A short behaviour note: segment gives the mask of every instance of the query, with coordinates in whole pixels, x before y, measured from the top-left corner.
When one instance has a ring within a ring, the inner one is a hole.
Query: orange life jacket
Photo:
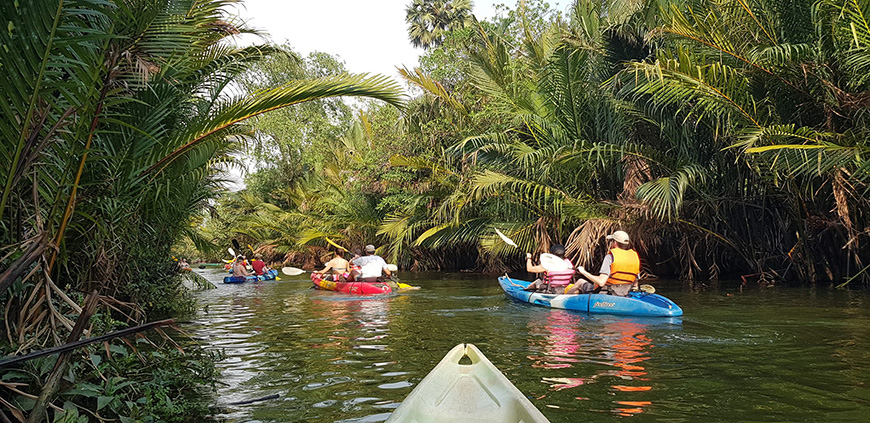
[[[545,272],[544,277],[544,282],[545,282],[552,286],[565,286],[571,283],[575,271],[574,270],[573,265],[570,260],[566,258],[565,261],[568,264],[569,268],[565,270],[557,271],[549,271]]]
[[[640,271],[640,260],[636,251],[632,249],[626,250],[619,248],[614,248],[608,252],[613,256],[613,262],[610,269],[610,274],[606,283],[613,285],[634,283]]]

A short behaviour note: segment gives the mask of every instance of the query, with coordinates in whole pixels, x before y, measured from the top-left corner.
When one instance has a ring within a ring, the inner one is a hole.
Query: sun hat
[[[365,246],[365,251],[368,253],[374,253],[376,250],[375,246],[370,244]]]
[[[606,239],[609,240],[614,240],[618,242],[618,243],[625,244],[629,242],[630,241],[629,236],[626,232],[619,230],[621,231],[615,231],[613,234],[607,235]]]

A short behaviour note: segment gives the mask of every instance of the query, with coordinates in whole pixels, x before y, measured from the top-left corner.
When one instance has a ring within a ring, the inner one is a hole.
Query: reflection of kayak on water
[[[224,278],[224,283],[233,284],[238,284],[248,282],[253,282],[265,280],[273,280],[278,276],[278,271],[273,269],[266,272],[262,275],[256,276],[228,276]]]
[[[453,348],[418,385],[389,417],[386,423],[411,422],[427,423],[432,422],[522,422],[531,423],[549,421],[473,344],[460,344]]]
[[[602,294],[577,294],[571,295],[542,293],[523,291],[531,282],[508,278],[503,275],[499,280],[500,285],[507,295],[520,301],[543,306],[586,312],[648,317],[673,317],[682,316],[683,312],[679,306],[669,299],[661,295],[642,292],[632,292],[626,297]]]

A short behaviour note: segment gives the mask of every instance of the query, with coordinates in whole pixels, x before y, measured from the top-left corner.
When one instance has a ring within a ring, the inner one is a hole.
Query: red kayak
[[[389,285],[383,283],[373,282],[338,282],[323,280],[323,275],[316,273],[311,273],[311,279],[317,289],[329,290],[354,295],[373,295],[390,294],[392,290]]]

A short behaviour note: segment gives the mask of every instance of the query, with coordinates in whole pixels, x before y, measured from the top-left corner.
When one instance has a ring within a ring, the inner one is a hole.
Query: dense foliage
[[[576,2],[564,16],[541,2],[525,2],[489,21],[446,32],[442,43],[428,48],[419,68],[400,70],[416,95],[401,116],[375,114],[365,108],[341,137],[334,157],[324,156],[283,188],[291,204],[268,200],[276,191],[262,192],[254,172],[251,187],[236,197],[249,199],[251,212],[234,228],[280,259],[318,264],[313,254],[333,240],[350,248],[377,242],[389,259],[414,269],[473,268],[496,271],[518,265],[520,254],[493,235],[498,227],[528,250],[544,250],[552,243],[567,243],[571,257],[589,267],[602,257],[603,235],[619,227],[629,231],[642,253],[648,274],[696,279],[752,275],[766,282],[867,281],[867,199],[868,182],[865,66],[870,27],[862,18],[870,5],[864,2],[650,1]],[[318,155],[330,149],[320,144],[303,151],[302,156]]]
[[[244,96],[232,96],[232,84],[253,63],[285,52],[270,46],[236,47],[224,40],[250,30],[224,13],[236,0],[134,0],[128,1],[38,0],[0,3],[5,28],[0,33],[0,63],[4,76],[0,84],[3,105],[0,109],[0,172],[3,188],[0,200],[0,293],[5,309],[0,352],[19,354],[67,342],[76,324],[95,333],[75,293],[97,292],[100,310],[128,323],[141,323],[149,315],[179,313],[188,305],[169,249],[190,227],[191,218],[221,192],[220,175],[251,129],[241,122],[265,112],[312,100],[338,96],[371,96],[399,106],[402,97],[396,86],[383,78],[342,74],[265,86]],[[57,383],[47,383],[32,371],[0,387],[0,404],[18,417],[35,392],[41,404],[54,402],[55,390],[104,376],[78,364],[65,373],[67,356],[61,356],[51,375],[68,375]],[[210,372],[194,372],[177,384],[164,384],[165,393],[153,392],[147,401],[165,398],[177,406],[149,410],[155,417],[191,418],[179,398],[193,394],[184,381],[207,380]],[[147,375],[123,366],[109,374],[147,386]],[[134,417],[134,408],[122,406],[102,410],[102,418]],[[66,394],[70,407],[89,410],[89,395]],[[46,408],[37,405],[29,418],[38,422]],[[72,416],[53,409],[57,420]]]

